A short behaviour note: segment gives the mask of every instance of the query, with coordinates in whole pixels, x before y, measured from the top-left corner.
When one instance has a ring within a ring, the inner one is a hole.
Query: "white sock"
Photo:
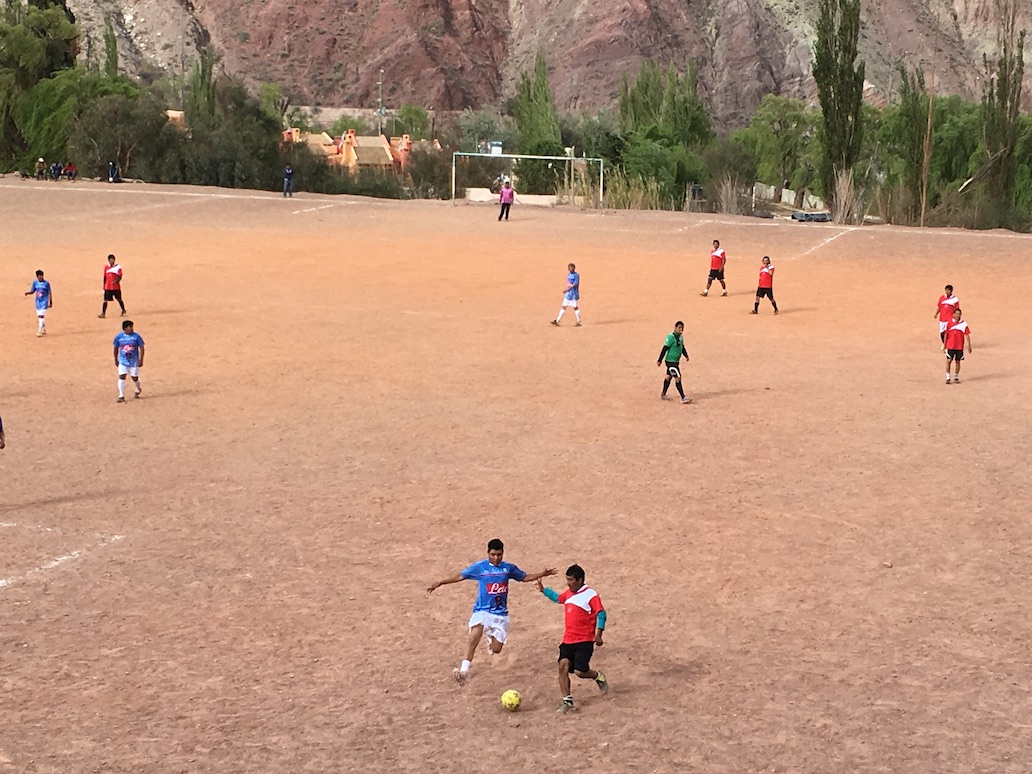
[[[125,391],[125,379],[118,379],[118,387],[119,397],[124,397]]]
[[[139,393],[141,390],[141,384],[139,379],[135,380],[134,379],[134,384],[135,392]]]
[[[946,379],[949,380],[951,376],[951,374],[948,370],[946,373]]]
[[[38,327],[39,331],[43,331],[45,328],[45,322],[44,318],[38,318]]]
[[[564,307],[559,310],[556,320],[557,322],[560,321],[563,316],[565,312],[565,307]]]
[[[460,668],[460,672],[465,673],[469,671],[471,664],[470,660],[462,660]]]
[[[581,314],[578,307],[578,309],[573,310],[575,311],[576,320],[581,323]]]

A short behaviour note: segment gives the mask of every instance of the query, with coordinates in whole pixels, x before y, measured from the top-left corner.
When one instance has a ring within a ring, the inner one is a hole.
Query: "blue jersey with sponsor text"
[[[140,334],[136,333],[128,334],[123,332],[116,335],[113,341],[114,346],[118,348],[119,354],[119,364],[128,367],[135,367],[139,366],[140,356],[140,347],[145,346],[145,343]]]
[[[40,310],[48,308],[51,295],[51,286],[48,280],[35,280],[32,284],[31,289],[34,293],[35,297],[35,308]]]
[[[495,615],[508,616],[507,602],[508,594],[508,583],[510,579],[521,581],[526,577],[526,573],[515,565],[504,561],[495,566],[488,559],[484,559],[463,570],[461,574],[464,579],[474,579],[478,581],[479,589],[473,612],[488,612]]]
[[[569,286],[564,297],[568,300],[579,300],[579,273],[575,272],[568,273],[567,281]]]

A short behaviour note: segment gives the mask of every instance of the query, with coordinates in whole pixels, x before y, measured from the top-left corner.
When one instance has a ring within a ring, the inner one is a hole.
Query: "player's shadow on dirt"
[[[791,307],[786,309],[784,308],[779,310],[778,316],[783,316],[796,314],[800,314],[818,311],[815,307]]]
[[[601,320],[594,321],[590,323],[591,326],[608,325],[617,325],[635,322],[638,320],[628,318],[623,318],[619,319]]]
[[[125,493],[119,489],[110,488],[102,490],[50,497],[28,502],[22,502],[14,504],[0,504],[0,513],[7,513],[24,509],[53,506],[90,500],[101,500]]]
[[[141,399],[148,402],[165,399],[187,396],[191,396],[203,394],[204,390],[189,388],[176,390],[155,392],[150,394],[144,393]]]
[[[704,392],[700,392],[696,391],[692,393],[693,398],[696,402],[708,399],[758,391],[755,388],[736,387],[718,391]]]
[[[702,659],[696,659],[686,662],[662,661],[650,672],[654,675],[666,679],[673,679],[690,683],[694,682],[708,671]]]
[[[1013,377],[1013,374],[999,373],[980,374],[968,376],[962,373],[961,375],[962,383],[969,382],[976,382],[1009,379]]]

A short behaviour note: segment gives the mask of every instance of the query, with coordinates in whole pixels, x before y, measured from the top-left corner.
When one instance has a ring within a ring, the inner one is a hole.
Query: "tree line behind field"
[[[681,209],[696,195],[731,213],[747,207],[753,182],[811,192],[827,201],[840,221],[872,214],[897,223],[1028,229],[1032,218],[1032,117],[1020,112],[1025,34],[1014,29],[1013,0],[1000,25],[998,53],[984,59],[984,90],[980,102],[932,93],[924,72],[899,64],[899,91],[883,109],[863,102],[864,63],[857,57],[860,0],[821,0],[814,55],[818,105],[773,95],[764,96],[746,128],[728,133],[715,130],[697,90],[694,67],[644,61],[638,73],[622,81],[616,110],[564,115],[557,110],[543,57],[521,76],[514,97],[501,109],[468,110],[445,126],[435,126],[424,108],[405,104],[391,116],[392,133],[440,137],[445,153],[414,153],[404,177],[388,173],[351,175],[330,168],[304,148],[280,143],[284,124],[342,134],[348,129],[376,130],[360,120],[344,117],[331,127],[306,126],[307,116],[290,110],[278,87],[267,83],[256,98],[237,80],[218,73],[216,54],[205,50],[185,76],[147,74],[133,81],[120,73],[114,31],[104,36],[104,56],[77,63],[80,36],[72,14],[60,0],[5,0],[0,20],[0,170],[30,172],[37,158],[75,161],[83,176],[103,176],[113,160],[127,179],[272,190],[279,188],[284,163],[293,165],[298,190],[388,197],[449,197],[451,150],[477,151],[482,140],[501,140],[505,152],[562,157],[571,146],[577,155],[606,160],[606,206]],[[570,183],[567,165],[525,160],[515,166],[521,193],[552,193]],[[489,185],[509,166],[501,161],[471,160],[462,172],[465,185]],[[185,112],[185,128],[167,119],[165,109],[178,104]]]

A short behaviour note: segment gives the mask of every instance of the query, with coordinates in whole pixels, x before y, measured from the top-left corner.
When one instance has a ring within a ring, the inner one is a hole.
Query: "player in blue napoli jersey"
[[[40,270],[35,271],[36,279],[32,284],[29,291],[25,292],[25,296],[34,295],[35,307],[38,320],[38,329],[37,336],[42,336],[46,335],[45,317],[47,310],[53,306],[53,298],[52,289],[50,283],[44,279],[44,272]]]
[[[134,398],[140,398],[142,389],[139,377],[139,370],[143,365],[145,350],[145,343],[141,335],[134,331],[134,323],[130,320],[125,320],[122,326],[122,332],[115,336],[113,342],[113,351],[115,364],[118,369],[118,403],[125,403],[126,375],[130,376],[135,384]]]
[[[576,269],[575,264],[571,263],[568,266],[567,286],[562,304],[557,316],[551,323],[557,327],[567,308],[572,307],[576,317],[576,326],[580,327],[582,323],[581,316],[579,309],[579,295],[580,276]]]
[[[478,580],[478,593],[468,626],[469,634],[465,657],[453,674],[460,685],[467,681],[472,660],[482,637],[486,632],[489,651],[493,655],[502,651],[509,630],[508,597],[509,581],[530,582],[556,574],[556,568],[548,568],[538,573],[528,574],[515,565],[503,561],[504,545],[500,539],[492,539],[488,544],[488,558],[477,562],[454,575],[434,583],[427,588],[430,593],[440,586],[468,580]]]

